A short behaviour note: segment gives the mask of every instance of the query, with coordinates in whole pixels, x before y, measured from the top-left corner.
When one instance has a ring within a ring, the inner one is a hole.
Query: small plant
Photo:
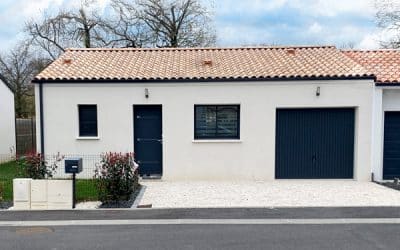
[[[35,179],[40,179],[51,178],[55,172],[57,168],[57,163],[61,161],[63,157],[59,155],[56,156],[56,160],[53,164],[49,166],[45,160],[43,155],[39,153],[28,153],[28,154],[22,157],[18,158],[18,164],[22,172],[21,174],[23,177]]]
[[[101,156],[101,161],[95,172],[95,177],[97,181],[96,185],[98,190],[99,198],[103,203],[124,201],[129,200],[132,194],[138,187],[138,170],[134,162],[134,153],[106,153]]]

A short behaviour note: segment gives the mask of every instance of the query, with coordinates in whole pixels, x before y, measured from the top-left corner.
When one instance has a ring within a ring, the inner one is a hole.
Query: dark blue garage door
[[[389,179],[400,178],[400,112],[385,112],[384,138],[384,151],[383,174],[383,179]]]
[[[354,148],[355,112],[352,108],[335,109],[337,108],[331,108],[327,109],[278,109],[276,119],[276,179],[342,179],[353,178]]]

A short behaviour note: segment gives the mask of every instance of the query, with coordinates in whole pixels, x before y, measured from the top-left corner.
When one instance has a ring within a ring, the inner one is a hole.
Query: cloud
[[[317,22],[315,22],[308,28],[308,32],[311,33],[320,33],[322,30],[322,26]]]
[[[258,0],[246,1],[224,0],[219,0],[212,4],[217,12],[222,15],[227,14],[234,14],[245,12],[257,13],[264,12],[269,12],[283,7],[289,0]]]
[[[302,11],[307,11],[310,15],[315,16],[324,16],[333,17],[338,15],[342,13],[353,13],[357,15],[362,15],[367,16],[375,14],[374,4],[374,0],[320,0],[293,0],[289,2],[288,6],[298,9]]]
[[[218,43],[222,46],[229,46],[231,47],[249,45],[256,45],[263,44],[267,43],[272,40],[271,34],[266,30],[262,30],[256,27],[252,28],[245,25],[239,25],[229,25],[222,27],[217,30],[219,39]]]

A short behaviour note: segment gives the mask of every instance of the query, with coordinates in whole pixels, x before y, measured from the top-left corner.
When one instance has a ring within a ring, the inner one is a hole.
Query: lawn
[[[12,201],[13,199],[12,183],[14,178],[23,177],[19,167],[14,160],[10,162],[0,164],[0,186],[3,186],[4,191],[3,198],[4,201]],[[93,201],[98,200],[98,195],[95,183],[95,180],[89,179],[78,179],[76,185],[76,197],[77,201]]]

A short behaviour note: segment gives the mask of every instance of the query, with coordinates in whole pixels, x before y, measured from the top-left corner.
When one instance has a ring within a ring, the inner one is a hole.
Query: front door
[[[147,176],[162,175],[162,107],[159,105],[138,105],[134,107],[134,148],[136,159],[139,165],[139,171],[141,176]]]

